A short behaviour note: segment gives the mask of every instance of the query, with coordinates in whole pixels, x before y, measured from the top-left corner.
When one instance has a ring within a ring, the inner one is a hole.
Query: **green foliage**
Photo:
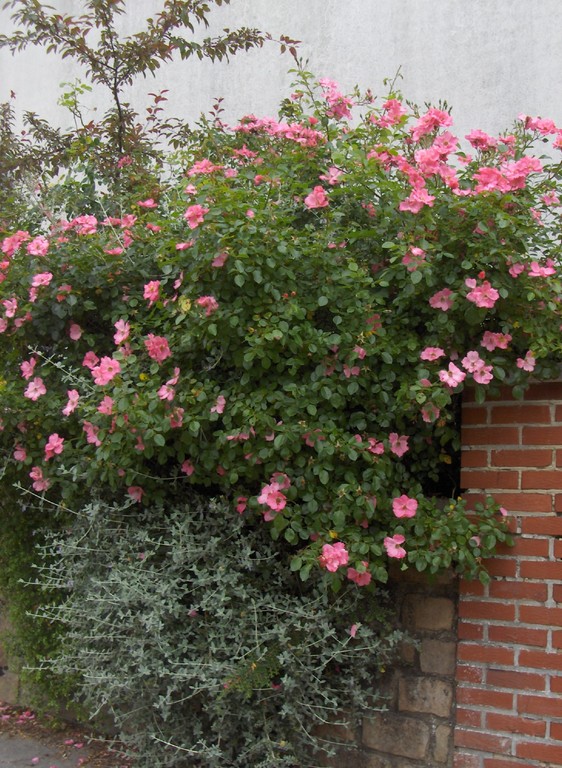
[[[124,90],[140,77],[147,78],[176,56],[184,60],[195,58],[219,62],[274,40],[270,35],[251,28],[224,29],[217,36],[200,38],[199,30],[209,28],[209,16],[231,0],[168,0],[145,22],[144,29],[127,36],[120,35],[119,22],[126,10],[125,0],[82,0],[79,15],[69,15],[37,0],[7,0],[2,8],[14,10],[11,17],[17,28],[11,35],[0,34],[0,47],[15,53],[31,46],[43,47],[49,53],[59,54],[62,59],[71,59],[82,67],[93,86],[106,89],[113,105],[100,121],[84,120],[76,97],[91,87],[80,83],[61,97],[61,104],[69,108],[75,120],[75,129],[66,132],[54,128],[32,112],[24,115],[28,138],[22,142],[10,132],[10,114],[0,114],[0,134],[8,132],[10,141],[5,148],[15,161],[0,160],[0,172],[6,162],[21,181],[30,172],[38,179],[46,179],[45,169],[51,172],[67,171],[70,167],[76,172],[91,171],[94,166],[96,176],[115,193],[124,188],[134,190],[137,186],[136,175],[140,173],[145,185],[156,180],[146,173],[148,159],[160,161],[159,143],[163,140],[172,145],[181,143],[190,130],[179,120],[161,120],[162,102],[166,100],[165,93],[153,94],[153,102],[142,119],[125,100]],[[297,42],[283,34],[276,42],[282,52],[289,51],[295,56]],[[118,162],[124,156],[132,160],[133,167],[121,174]]]
[[[182,155],[189,180],[161,186],[158,199],[132,200],[129,209],[114,210],[111,199],[99,199],[109,216],[102,221],[90,213],[57,224],[42,240],[25,233],[6,238],[5,321],[5,449],[26,454],[9,469],[19,478],[32,477],[34,489],[77,509],[84,503],[84,488],[103,486],[108,499],[129,494],[144,504],[181,497],[186,485],[228,496],[254,526],[263,518],[273,537],[290,545],[303,580],[319,565],[337,590],[345,569],[326,567],[335,541],[345,544],[351,577],[386,581],[389,539],[406,536],[405,552],[391,554],[423,571],[451,567],[474,578],[483,566],[471,543],[482,527],[500,541],[506,532],[492,499],[467,527],[458,487],[444,483],[458,450],[458,395],[470,381],[479,400],[500,386],[524,387],[530,373],[547,378],[557,371],[560,346],[556,260],[561,244],[544,197],[557,191],[557,165],[539,173],[540,163],[521,154],[533,136],[524,129],[494,151],[459,168],[440,160],[440,176],[425,167],[426,133],[411,147],[411,137],[425,118],[403,115],[390,126],[368,105],[365,119],[345,131],[325,90],[315,96],[310,76],[301,74],[301,97],[290,105],[292,123],[245,118],[235,129],[204,123]],[[482,170],[513,167],[520,176],[503,192],[477,187]],[[450,496],[452,512],[442,526],[442,496]],[[451,156],[455,143],[446,132],[432,139],[450,145]],[[426,202],[412,199],[416,189],[430,196]],[[35,367],[22,380],[21,364]],[[77,400],[75,409],[67,404],[69,390]],[[30,392],[36,379],[45,392]],[[23,412],[26,433],[17,434]]]
[[[219,111],[188,133],[166,176],[159,150],[119,159],[127,184],[107,184],[107,165],[97,164],[100,135],[80,135],[65,178],[34,196],[2,242],[0,334],[3,482],[21,490],[20,506],[33,499],[43,504],[44,525],[54,533],[39,583],[64,589],[62,608],[45,595],[39,615],[67,626],[62,653],[47,668],[77,673],[92,712],[110,711],[147,766],[291,765],[308,759],[314,725],[371,700],[359,686],[371,672],[362,662],[367,649],[376,671],[397,640],[377,612],[370,622],[364,616],[393,562],[433,575],[445,569],[486,581],[485,561],[508,536],[505,513],[491,498],[468,513],[458,485],[459,400],[467,385],[478,403],[508,387],[521,396],[530,378],[556,377],[560,360],[560,163],[533,155],[537,141],[553,135],[552,154],[561,148],[560,130],[540,118],[527,118],[505,136],[470,135],[477,154],[470,159],[447,130],[451,118],[445,110],[407,110],[394,92],[379,109],[370,96],[343,96],[335,84],[298,71],[296,92],[283,104],[279,120],[245,117],[234,127],[223,125]],[[64,96],[74,114],[79,113],[77,88]]]
[[[248,529],[241,518],[231,521],[229,504],[193,499],[175,507],[119,508],[96,501],[88,506],[68,531],[52,540],[51,566],[40,575],[56,592],[63,584],[66,600],[46,618],[63,622],[67,629],[61,655],[47,666],[56,670],[74,670],[83,677],[82,693],[89,711],[111,713],[139,768],[196,766],[305,766],[317,764],[316,750],[329,751],[330,745],[317,732],[318,723],[354,721],[363,709],[380,702],[377,679],[394,655],[402,635],[391,628],[381,596],[365,604],[356,588],[331,598],[318,580],[305,586],[286,568],[286,553],[272,542],[263,528]]]
[[[50,621],[38,617],[34,620],[29,619],[39,605],[44,605],[46,597],[42,585],[37,582],[37,574],[34,564],[37,558],[37,548],[44,545],[44,511],[32,502],[22,501],[13,489],[3,485],[0,512],[2,523],[2,539],[0,549],[0,594],[2,598],[2,612],[8,621],[8,627],[2,635],[0,640],[10,659],[10,668],[14,671],[18,670],[22,683],[27,686],[31,700],[27,702],[38,708],[52,708],[67,700],[74,687],[68,675],[62,676],[40,668],[42,661],[56,653],[59,642],[59,626],[55,627]]]

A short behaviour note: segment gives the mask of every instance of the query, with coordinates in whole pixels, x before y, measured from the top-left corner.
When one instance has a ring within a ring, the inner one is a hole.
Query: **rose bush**
[[[291,567],[306,580],[314,568],[337,588],[344,582],[385,581],[391,560],[433,572],[449,567],[484,578],[481,559],[506,532],[493,500],[468,519],[449,470],[458,448],[458,396],[469,385],[479,400],[507,385],[520,395],[530,377],[550,377],[558,370],[560,347],[560,162],[537,156],[542,142],[550,141],[550,153],[561,152],[562,131],[548,120],[522,116],[512,132],[496,138],[475,130],[467,136],[473,157],[450,131],[451,115],[444,110],[407,108],[395,93],[383,101],[340,94],[335,83],[300,73],[296,91],[284,102],[279,119],[246,116],[234,127],[216,120],[202,124],[180,156],[184,172],[153,190],[152,196],[123,203],[99,196],[92,210],[73,210],[67,200],[65,219],[52,210],[43,228],[13,230],[2,240],[0,339],[3,369],[2,446],[7,464],[5,477],[56,504],[79,508],[93,492],[107,499],[131,498],[140,505],[181,499],[187,486],[231,500],[232,519],[242,514],[249,526],[266,525],[275,540],[284,541]]]

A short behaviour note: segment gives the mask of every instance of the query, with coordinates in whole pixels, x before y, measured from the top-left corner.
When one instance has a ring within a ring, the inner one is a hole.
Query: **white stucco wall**
[[[231,0],[230,7],[217,8],[212,15],[218,27],[255,26],[276,36],[286,34],[301,40],[300,53],[318,76],[331,77],[349,90],[355,83],[383,94],[382,79],[393,76],[400,66],[402,75],[401,88],[406,97],[420,103],[444,99],[452,106],[457,136],[477,127],[493,133],[508,127],[520,112],[552,118],[562,125],[562,0],[344,0]],[[262,50],[236,56],[228,65],[194,61],[167,65],[155,81],[139,81],[131,94],[132,104],[142,105],[146,92],[168,87],[170,113],[191,119],[209,108],[215,95],[225,97],[226,118],[230,120],[252,111],[260,115],[275,114],[278,101],[288,93],[291,76],[286,72],[293,62],[271,45]],[[13,57],[3,50],[0,54],[0,101],[8,99],[10,90],[16,91],[18,110],[31,109],[59,124],[69,121],[56,105],[60,83],[81,76],[77,68],[35,49]],[[159,4],[158,0],[129,0],[129,11],[123,21],[124,33],[134,32]],[[49,0],[49,4],[65,12],[80,13],[81,0]],[[9,29],[9,11],[0,11],[0,28]],[[105,104],[96,93],[98,104]]]

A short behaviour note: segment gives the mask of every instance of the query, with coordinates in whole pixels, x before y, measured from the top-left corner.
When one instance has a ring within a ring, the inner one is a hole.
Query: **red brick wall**
[[[480,406],[466,397],[463,407],[463,466],[461,484],[473,499],[486,492],[494,496],[513,516],[515,547],[503,547],[489,565],[494,579],[486,588],[478,583],[461,582],[460,590],[457,661],[457,706],[455,736],[455,768],[539,768],[562,766],[562,381],[532,386],[523,402],[513,401],[507,391],[498,399]]]

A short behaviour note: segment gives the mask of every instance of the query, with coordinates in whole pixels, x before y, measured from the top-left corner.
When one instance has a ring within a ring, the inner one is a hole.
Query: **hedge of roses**
[[[506,534],[504,520],[493,500],[468,519],[450,471],[458,446],[458,399],[468,385],[480,401],[502,385],[522,393],[529,378],[557,375],[560,349],[560,203],[562,130],[546,119],[522,116],[512,132],[496,138],[475,130],[462,142],[451,133],[452,116],[444,110],[410,108],[394,93],[385,100],[343,95],[334,82],[300,74],[297,89],[283,105],[279,119],[246,116],[235,126],[205,122],[181,153],[182,173],[125,204],[99,194],[88,210],[51,211],[39,229],[15,228],[2,239],[0,343],[2,364],[2,447],[6,463],[5,479],[59,507],[79,508],[93,494],[107,500],[129,499],[140,506],[181,500],[188,488],[230,500],[231,520],[243,515],[249,526],[266,525],[303,579],[320,572],[337,589],[343,582],[369,589],[369,582],[385,581],[391,561],[434,572],[450,566],[471,576],[482,574],[482,560]],[[131,158],[119,162],[125,178]],[[545,141],[551,158],[539,156]]]

